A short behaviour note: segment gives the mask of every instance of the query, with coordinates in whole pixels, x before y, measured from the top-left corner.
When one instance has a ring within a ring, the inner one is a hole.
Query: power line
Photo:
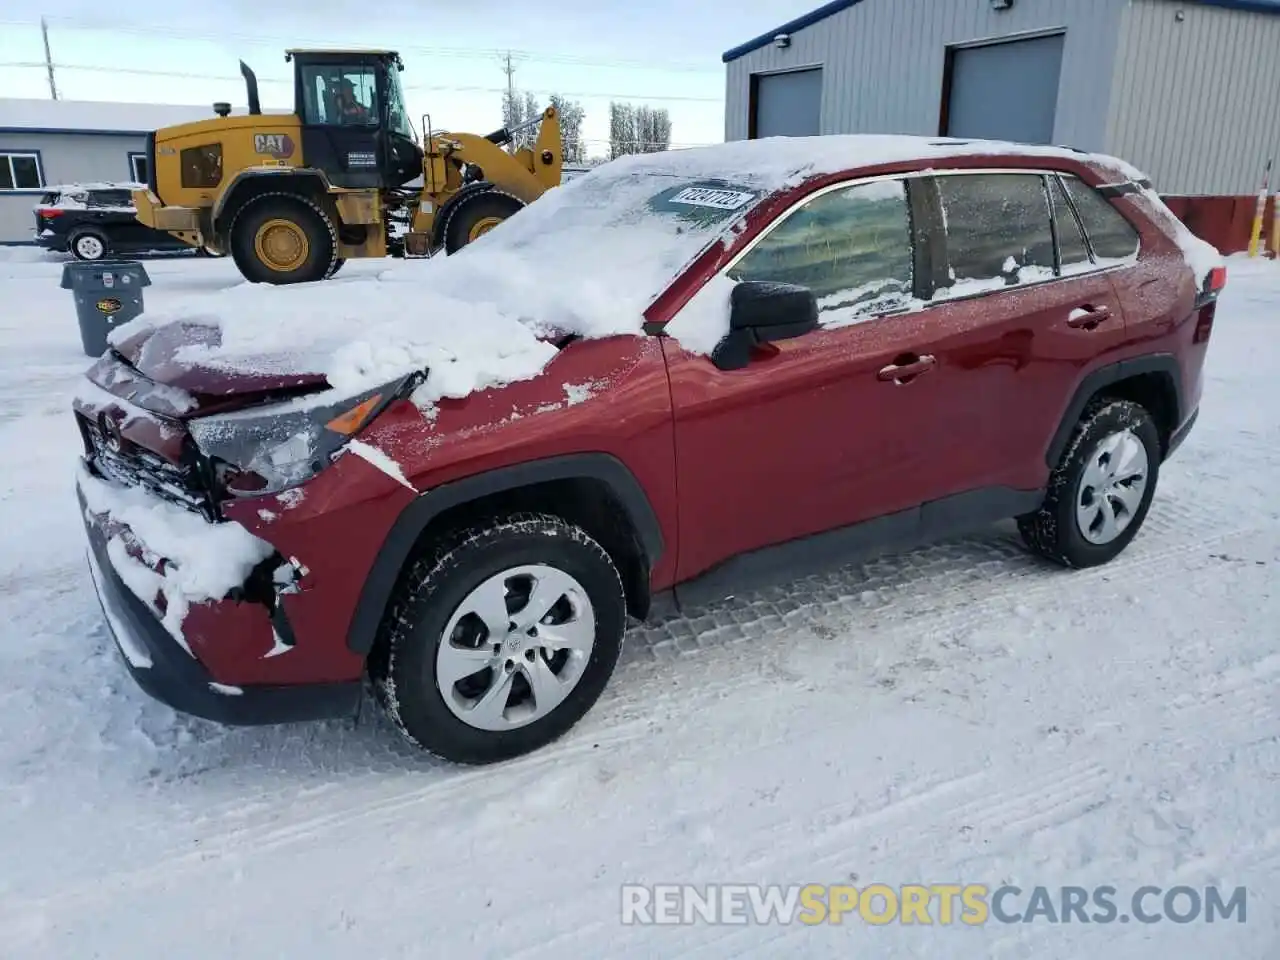
[[[238,76],[140,68],[109,67],[57,62],[52,65],[57,70],[134,75],[148,77],[200,80],[239,83],[242,79]],[[690,102],[723,103],[723,97],[709,97],[586,91],[574,91],[524,88],[530,92],[549,96],[553,93],[572,98],[650,101],[655,102]],[[507,87],[472,85],[410,85],[405,86],[406,91],[425,92],[463,92],[504,93]],[[0,67],[45,69],[46,65],[43,61],[0,62]],[[292,85],[293,79],[259,77],[259,84]]]
[[[587,57],[570,54],[554,54],[525,50],[505,50],[496,48],[402,45],[398,49],[427,56],[469,59],[490,59],[505,56],[508,52],[524,60],[567,65],[620,67],[671,72],[720,74],[721,66],[687,61]],[[128,24],[56,16],[47,18],[52,25],[60,24],[70,29],[100,31],[143,36],[162,36],[224,44],[229,41],[255,45],[284,45],[290,47],[333,47],[331,41],[293,37],[223,33],[195,33],[171,27]],[[38,21],[17,20],[0,20],[0,25],[38,27]]]

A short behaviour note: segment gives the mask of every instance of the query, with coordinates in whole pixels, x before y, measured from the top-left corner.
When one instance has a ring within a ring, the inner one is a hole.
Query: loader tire
[[[338,238],[333,224],[320,206],[304,196],[285,193],[265,193],[248,201],[235,215],[230,228],[230,251],[240,271],[252,283],[288,284],[322,280],[332,273],[337,258]]]
[[[444,229],[445,253],[452,254],[492,229],[524,207],[524,203],[516,197],[495,189],[489,189],[470,194],[460,199],[449,213]]]

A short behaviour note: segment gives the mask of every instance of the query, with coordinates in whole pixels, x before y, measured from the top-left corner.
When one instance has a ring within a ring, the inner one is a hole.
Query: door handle
[[[937,362],[935,357],[930,354],[912,359],[903,358],[902,361],[886,366],[877,372],[877,377],[879,381],[903,383],[912,379],[933,369]]]
[[[1092,330],[1111,317],[1111,311],[1109,307],[1103,306],[1084,306],[1072,310],[1066,322],[1069,327],[1080,329]]]

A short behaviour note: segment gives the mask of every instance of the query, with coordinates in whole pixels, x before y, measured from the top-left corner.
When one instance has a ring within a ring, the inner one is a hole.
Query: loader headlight
[[[305,399],[201,418],[190,423],[190,432],[198,448],[211,460],[220,487],[235,496],[251,496],[278,492],[306,481],[327,467],[348,441],[376,417],[391,401],[411,391],[421,377],[416,374],[332,404],[307,406]]]

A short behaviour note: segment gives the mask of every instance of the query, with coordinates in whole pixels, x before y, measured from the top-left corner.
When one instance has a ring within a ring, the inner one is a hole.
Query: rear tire
[[[494,188],[466,195],[448,212],[448,218],[443,230],[446,254],[453,254],[486,233],[522,209],[525,205],[520,199]]]
[[[304,196],[281,193],[267,193],[249,200],[235,215],[230,228],[230,251],[240,271],[252,283],[286,284],[319,281],[331,274],[337,256],[338,240],[335,228],[320,206]]]
[[[1095,399],[1086,407],[1057,468],[1051,473],[1045,502],[1037,512],[1018,518],[1019,531],[1030,550],[1066,567],[1083,568],[1107,563],[1124,550],[1142,526],[1156,488],[1162,452],[1158,431],[1148,410],[1134,402],[1105,398]]]
[[[406,571],[390,604],[368,665],[375,693],[392,721],[409,741],[445,759],[472,765],[498,761],[536,750],[564,734],[591,708],[608,682],[619,656],[626,619],[625,596],[619,572],[608,553],[581,529],[549,514],[516,514],[440,536]]]
[[[76,259],[84,261],[98,261],[106,258],[110,251],[110,245],[106,235],[96,229],[86,228],[77,231],[71,238],[69,242],[69,249]]]

